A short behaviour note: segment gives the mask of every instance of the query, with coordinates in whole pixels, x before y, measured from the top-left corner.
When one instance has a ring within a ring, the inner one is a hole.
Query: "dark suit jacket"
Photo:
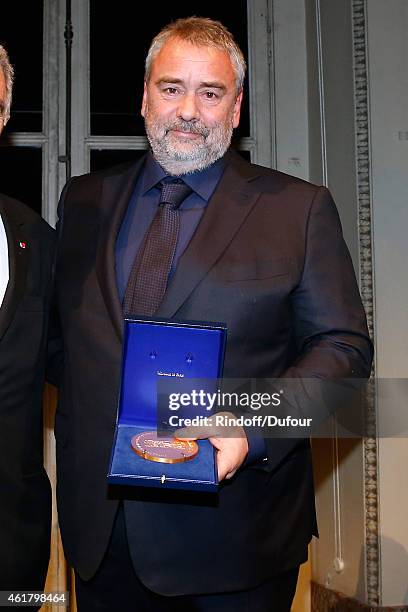
[[[0,211],[7,234],[9,254],[9,283],[0,311],[0,533],[0,590],[43,590],[49,559],[51,510],[51,496],[50,485],[43,466],[43,440],[42,395],[44,379],[45,355],[49,305],[52,287],[51,280],[54,245],[53,231],[39,216],[19,202],[0,194]]]
[[[228,377],[317,376],[321,377],[368,376],[372,349],[350,258],[343,240],[337,211],[328,191],[287,175],[247,163],[235,154],[229,153],[226,170],[170,283],[158,315],[185,320],[226,321],[228,334],[224,373]],[[66,366],[56,424],[58,463],[59,514],[65,551],[70,562],[85,580],[94,574],[106,550],[120,493],[107,488],[106,477],[115,423],[121,362],[122,314],[116,286],[114,249],[116,237],[141,166],[140,162],[130,167],[104,171],[72,179],[64,191],[60,209],[60,238],[57,262],[57,291],[64,336]],[[317,532],[315,515],[310,448],[307,440],[267,440],[268,461],[241,469],[234,479],[221,486],[218,498],[132,488],[126,494],[125,508],[131,554],[140,579],[151,589],[164,594],[203,593],[242,589],[257,585],[275,573],[305,561],[310,537]]]

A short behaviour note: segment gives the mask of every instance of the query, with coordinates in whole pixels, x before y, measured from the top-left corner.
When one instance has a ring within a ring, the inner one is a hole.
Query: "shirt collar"
[[[208,202],[212,195],[221,177],[225,167],[225,156],[215,162],[206,169],[182,176],[183,181],[204,200]],[[142,179],[142,193],[144,194],[155,186],[168,175],[158,162],[154,158],[150,151],[146,156],[146,161]]]

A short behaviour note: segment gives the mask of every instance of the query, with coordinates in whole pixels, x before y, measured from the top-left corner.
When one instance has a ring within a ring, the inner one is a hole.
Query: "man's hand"
[[[217,427],[212,422],[211,416],[208,419],[208,425],[196,427],[189,427],[177,430],[175,433],[175,437],[186,440],[208,439],[217,450],[216,457],[217,461],[218,479],[220,481],[232,478],[236,472],[241,466],[247,457],[248,451],[248,443],[244,428],[239,426]],[[233,414],[227,412],[219,413],[234,419]]]

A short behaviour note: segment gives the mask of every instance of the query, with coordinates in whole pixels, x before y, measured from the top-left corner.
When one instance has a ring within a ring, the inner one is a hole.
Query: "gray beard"
[[[181,175],[190,174],[207,168],[224,155],[230,145],[233,131],[232,120],[229,125],[221,125],[211,128],[181,120],[175,122],[169,126],[164,126],[149,118],[148,112],[145,119],[146,133],[155,159],[169,175]],[[187,132],[200,133],[204,140],[198,143],[191,143],[191,147],[183,150],[172,143],[169,130],[176,127]]]

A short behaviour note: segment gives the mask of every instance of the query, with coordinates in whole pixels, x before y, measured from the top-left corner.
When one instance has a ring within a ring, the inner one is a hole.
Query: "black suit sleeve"
[[[318,380],[328,381],[356,379],[356,388],[370,373],[373,351],[367,328],[365,314],[361,301],[350,255],[344,241],[338,212],[327,188],[319,188],[312,204],[308,220],[305,246],[304,267],[301,280],[292,296],[292,308],[298,357],[282,375],[282,379],[294,379],[290,393],[284,398],[292,415],[299,415],[299,411],[308,412],[308,416],[316,417],[316,421],[320,421],[336,408],[335,401],[328,405],[324,397],[330,385],[318,384]],[[273,470],[301,441],[297,439],[268,439],[266,434],[268,460],[264,469]],[[317,396],[310,395],[310,387]],[[332,389],[331,398],[337,393]],[[308,383],[314,379],[316,384]]]
[[[54,287],[50,313],[48,337],[46,377],[48,382],[58,387],[60,386],[64,364],[64,354],[61,328],[56,296],[56,265],[58,250],[58,243],[61,237],[63,227],[64,211],[64,206],[67,193],[72,180],[71,178],[63,188],[59,202],[57,212],[57,223],[56,227],[57,233],[57,246],[55,254],[53,270],[53,285]]]

